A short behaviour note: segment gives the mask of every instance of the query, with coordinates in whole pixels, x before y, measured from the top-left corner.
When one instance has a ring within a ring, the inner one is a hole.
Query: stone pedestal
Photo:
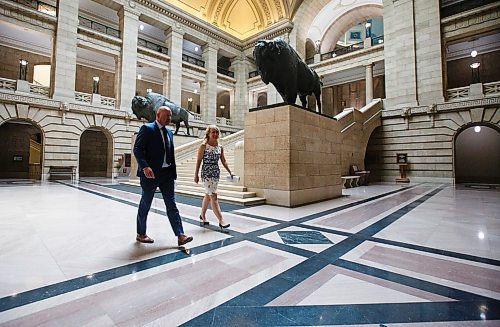
[[[139,181],[139,177],[137,176],[137,172],[138,164],[133,151],[137,135],[137,133],[135,133],[132,135],[131,144],[131,162],[130,175],[129,180],[132,181]]]
[[[290,207],[338,197],[342,194],[340,157],[341,139],[339,123],[335,120],[293,105],[278,105],[264,109],[253,109],[245,115],[244,164],[245,177],[245,186],[259,195],[266,198],[266,203]]]
[[[30,89],[29,82],[25,80],[19,80],[19,78],[16,82],[16,92],[30,93]]]
[[[100,105],[101,103],[101,96],[100,94],[96,94],[94,93],[92,94],[91,103],[95,105],[95,104]]]

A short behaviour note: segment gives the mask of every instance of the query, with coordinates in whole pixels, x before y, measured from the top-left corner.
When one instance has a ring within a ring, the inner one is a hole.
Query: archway
[[[112,159],[112,139],[104,132],[97,128],[89,128],[82,133],[80,140],[79,163],[79,177],[111,177],[113,160]]]
[[[41,172],[43,153],[43,135],[42,130],[31,122],[26,120],[16,120],[9,120],[0,126],[0,154],[0,178],[25,179],[41,179]]]
[[[489,125],[468,125],[461,129],[455,136],[454,149],[455,158],[454,163],[455,183],[473,183],[500,184],[500,130],[497,126],[488,124]]]

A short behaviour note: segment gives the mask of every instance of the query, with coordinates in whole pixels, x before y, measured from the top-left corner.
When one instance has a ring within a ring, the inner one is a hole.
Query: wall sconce
[[[142,80],[142,75],[141,74],[137,74],[137,79]]]
[[[20,65],[19,78],[21,80],[27,80],[28,65],[28,61],[24,59],[20,59],[19,61]]]
[[[221,109],[225,109],[225,106],[224,105],[220,105],[219,108]]]
[[[477,56],[478,52],[476,50],[472,50],[470,56],[471,54],[471,57],[475,58]]]
[[[100,78],[98,76],[94,76],[93,79],[93,84],[92,93],[95,94],[99,94],[99,82]]]
[[[146,89],[147,94],[148,93],[151,93],[153,91],[151,90],[153,89],[150,88]]]
[[[472,77],[472,84],[479,83],[480,83],[480,79],[479,70],[480,63],[479,62],[475,62],[470,65],[471,69]]]

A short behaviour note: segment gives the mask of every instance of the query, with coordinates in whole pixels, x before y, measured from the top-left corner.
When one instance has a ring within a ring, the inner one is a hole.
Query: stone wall
[[[51,58],[12,48],[1,45],[0,48],[0,59],[1,63],[0,68],[0,77],[10,79],[17,80],[19,77],[19,60],[24,59],[28,61],[28,68],[27,81],[33,82],[33,70],[34,65],[42,64],[45,65],[51,63]]]
[[[58,101],[37,99],[24,96],[16,96],[17,105],[10,103],[9,96],[1,93],[0,94],[8,102],[0,102],[0,127],[4,122],[14,119],[19,119],[33,123],[41,128],[43,136],[42,142],[43,146],[42,177],[47,179],[50,166],[74,166],[79,167],[79,155],[80,137],[85,130],[91,127],[98,128],[109,134],[112,141],[109,145],[108,152],[114,164],[124,153],[131,153],[131,137],[133,133],[138,131],[141,122],[134,120],[125,119],[125,113],[113,110],[70,104],[67,110],[60,110],[61,105]],[[31,105],[27,103],[43,102],[43,106]],[[108,177],[111,177],[111,167],[108,165]]]
[[[487,100],[497,104],[472,107],[466,108],[467,102],[463,103],[464,109],[447,110],[438,108],[449,108],[453,106],[459,107],[460,103],[438,105],[436,114],[429,113],[428,109],[418,108],[410,108],[405,115],[398,111],[383,112],[382,125],[373,133],[368,146],[366,156],[366,169],[372,171],[372,179],[393,182],[399,175],[399,167],[396,162],[396,153],[407,153],[409,162],[408,169],[408,177],[413,182],[454,182],[454,139],[458,132],[463,128],[472,124],[490,124],[498,126],[500,122],[499,97]]]
[[[294,206],[336,197],[341,196],[340,160],[340,129],[338,124],[334,119],[328,118],[292,105],[283,105],[257,110],[245,114],[245,147],[244,152],[245,184],[249,189],[266,198],[266,203],[288,206]]]
[[[99,93],[103,96],[115,98],[115,77],[114,73],[106,71],[94,69],[86,66],[78,65],[76,67],[76,82],[75,91],[79,92],[88,93],[92,93],[93,87],[93,77],[98,75],[99,79]]]

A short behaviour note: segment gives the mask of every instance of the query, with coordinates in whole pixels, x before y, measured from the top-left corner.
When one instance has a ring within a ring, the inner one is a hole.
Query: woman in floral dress
[[[208,225],[209,223],[206,219],[206,213],[210,202],[213,211],[219,222],[219,227],[222,229],[230,227],[230,224],[225,224],[220,208],[217,197],[217,189],[220,176],[220,169],[218,163],[219,159],[223,165],[231,176],[233,176],[224,156],[224,151],[222,146],[218,142],[220,131],[216,125],[209,125],[206,130],[204,140],[199,149],[198,153],[194,179],[195,183],[199,183],[199,169],[202,162],[201,177],[205,190],[205,195],[203,199],[200,220],[200,225]]]

